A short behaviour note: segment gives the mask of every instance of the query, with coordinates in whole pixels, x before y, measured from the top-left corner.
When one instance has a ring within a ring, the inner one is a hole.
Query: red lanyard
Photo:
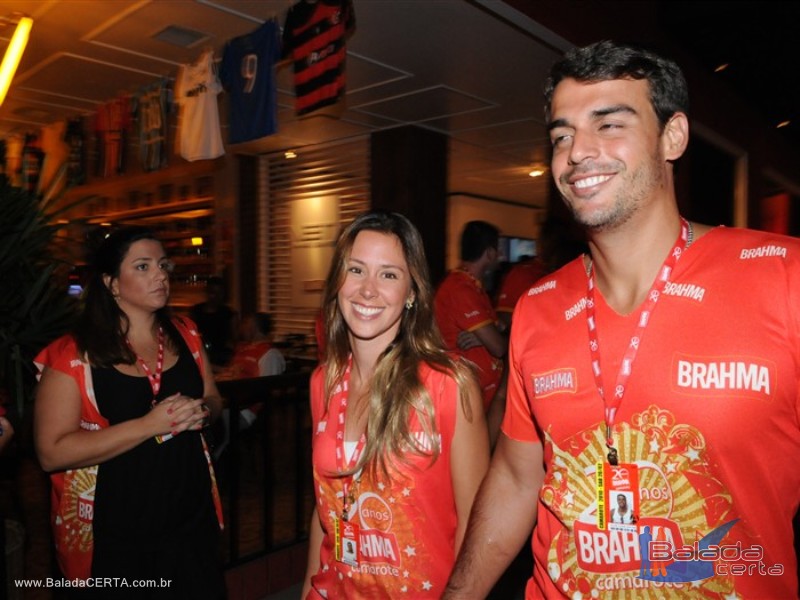
[[[337,464],[340,472],[351,469],[357,464],[366,443],[366,435],[362,434],[351,457],[347,460],[344,441],[346,409],[348,402],[348,395],[351,364],[348,365],[342,381],[331,399],[331,406],[336,408],[337,412],[336,449]],[[343,508],[342,517],[344,521],[348,520],[349,512],[355,501],[355,493],[350,486],[357,485],[360,475],[351,475],[343,478]]]
[[[155,372],[151,372],[145,361],[137,354],[136,357],[139,364],[149,380],[153,394],[152,404],[155,405],[157,396],[160,390],[164,358],[164,334],[163,329],[159,327],[157,337],[158,345],[158,349]]]
[[[637,354],[643,335],[662,292],[667,283],[678,260],[686,248],[689,234],[689,223],[681,216],[681,232],[670,253],[665,260],[649,292],[639,315],[636,327],[623,357],[613,394],[609,396],[605,394],[601,372],[600,348],[596,322],[595,289],[595,282],[593,274],[593,266],[587,273],[588,289],[586,311],[592,367],[598,391],[604,404],[606,431],[606,443],[609,449],[608,460],[614,466],[618,461],[618,453],[613,442],[613,427],[617,413],[625,393],[625,387],[630,377],[632,366]]]

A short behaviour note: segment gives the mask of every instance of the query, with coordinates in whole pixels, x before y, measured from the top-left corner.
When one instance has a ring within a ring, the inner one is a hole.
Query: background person
[[[461,542],[474,495],[488,464],[488,440],[479,391],[468,365],[453,360],[445,350],[434,322],[427,264],[420,234],[406,218],[396,213],[371,212],[363,214],[344,230],[337,243],[323,294],[327,356],[312,376],[313,462],[317,503],[311,524],[309,560],[302,598],[440,598]],[[352,543],[353,554],[345,552],[348,542]]]
[[[53,486],[53,525],[58,557],[64,576],[170,580],[170,588],[102,590],[115,598],[221,598],[225,592],[219,556],[218,495],[201,430],[220,411],[221,403],[208,361],[192,322],[170,317],[168,310],[170,263],[161,244],[147,228],[130,227],[109,234],[92,257],[92,275],[85,292],[84,307],[73,332],[49,344],[35,360],[42,373],[35,401],[34,438],[40,464],[50,473]],[[88,518],[94,546],[87,565],[74,562],[84,545],[86,530],[80,529]],[[97,465],[96,488],[83,489],[80,498],[72,494],[90,472],[79,468]]]
[[[501,282],[495,306],[498,318],[504,331],[510,330],[513,311],[519,298],[525,293],[542,277],[547,274],[547,270],[541,259],[535,256],[527,256],[510,267]]]
[[[485,289],[484,281],[488,280],[499,265],[499,229],[485,221],[470,221],[465,226],[460,237],[460,253],[461,261],[458,268],[449,272],[436,291],[435,298],[435,317],[446,347],[474,363],[477,367],[485,411],[496,394],[502,376],[503,360],[507,350],[507,337],[500,330],[497,317],[490,298]]]
[[[217,380],[262,377],[282,374],[286,369],[286,362],[282,353],[272,345],[272,317],[269,313],[260,312],[245,316],[240,323],[240,339],[230,364],[224,371],[217,373]],[[214,447],[214,457],[218,460],[229,443],[230,435],[230,408],[223,408],[221,422],[222,434],[221,441]],[[257,414],[264,404],[256,404],[251,407],[242,408],[239,412],[239,429],[243,430],[249,427],[255,422]]]
[[[190,317],[196,324],[200,332],[211,363],[216,367],[222,367],[227,366],[233,356],[236,338],[236,328],[235,324],[236,314],[226,303],[227,299],[227,290],[223,279],[218,276],[211,276],[206,283],[206,300],[193,306],[190,311]]]
[[[639,481],[659,480],[661,498],[640,494],[638,526],[668,523],[676,543],[688,543],[736,519],[723,543],[763,549],[764,570],[735,576],[720,573],[668,592],[691,597],[795,598],[798,590],[791,521],[800,501],[800,426],[796,366],[800,360],[800,318],[792,302],[800,293],[800,242],[789,237],[734,228],[710,228],[683,220],[679,212],[674,187],[674,163],[686,149],[689,137],[687,84],[677,64],[647,51],[603,41],[586,48],[574,49],[553,67],[546,88],[546,117],[553,147],[551,170],[563,200],[586,231],[590,252],[542,280],[543,293],[523,297],[516,308],[511,336],[508,405],[491,468],[479,492],[465,543],[449,584],[446,599],[483,597],[534,528],[532,543],[535,560],[525,597],[572,597],[610,582],[609,574],[616,576],[613,596],[635,596],[639,564],[632,553],[605,553],[602,548],[621,547],[624,531],[593,531],[587,538],[576,531],[592,527],[596,474],[585,466],[618,459],[620,468],[640,465]],[[687,502],[663,502],[683,496]]]
[[[527,256],[511,266],[502,279],[500,285],[495,307],[501,331],[510,331],[512,321],[513,311],[519,298],[524,294],[543,276],[547,273],[545,265],[540,258]],[[496,392],[487,411],[487,422],[490,434],[490,444],[492,449],[495,447],[505,409],[508,383],[507,353],[503,360],[503,367],[502,376]]]
[[[245,378],[276,375],[284,372],[286,368],[286,361],[279,349],[273,346],[272,335],[273,324],[271,314],[263,312],[259,312],[244,316],[241,322],[239,339],[231,363],[232,377],[237,378]]]

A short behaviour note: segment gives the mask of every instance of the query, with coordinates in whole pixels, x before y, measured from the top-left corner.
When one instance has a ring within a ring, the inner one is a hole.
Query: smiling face
[[[132,243],[120,265],[118,277],[104,276],[104,282],[118,302],[120,309],[129,315],[134,311],[154,312],[166,306],[169,295],[169,273],[172,269],[172,264],[167,258],[161,243],[151,239],[142,239]]]
[[[672,139],[672,122],[668,123],[662,132],[650,100],[648,83],[644,80],[619,79],[589,83],[579,82],[573,79],[564,79],[555,88],[552,104],[550,134],[553,147],[552,170],[558,189],[578,222],[590,229],[604,230],[626,222],[637,212],[672,188],[668,185],[667,160],[680,156],[669,143]]]
[[[412,283],[406,258],[400,241],[395,235],[369,230],[363,230],[357,234],[346,262],[346,275],[337,295],[338,307],[347,326],[352,346],[361,343],[375,344],[385,348],[396,338],[407,299],[413,301]]]

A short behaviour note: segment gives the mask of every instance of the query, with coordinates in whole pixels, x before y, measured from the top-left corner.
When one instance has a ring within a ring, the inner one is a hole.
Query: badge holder
[[[637,531],[637,523],[640,517],[640,500],[638,466],[632,463],[611,464],[607,463],[597,463],[596,474],[597,510],[597,526],[599,530],[609,529],[627,531]]]
[[[334,556],[337,561],[352,567],[358,567],[359,553],[359,528],[357,523],[349,520],[350,514],[356,502],[354,490],[351,485],[345,483],[344,490],[344,504],[341,517],[334,517]],[[357,479],[355,483],[357,487]]]

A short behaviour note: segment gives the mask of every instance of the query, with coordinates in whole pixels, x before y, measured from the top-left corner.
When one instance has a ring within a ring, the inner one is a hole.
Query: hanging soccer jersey
[[[213,52],[209,50],[203,53],[196,63],[182,66],[178,76],[174,95],[176,104],[180,107],[178,134],[178,154],[188,161],[216,158],[225,153],[220,131],[217,97],[222,88],[216,73],[213,58]]]
[[[355,29],[355,18],[351,0],[320,0],[316,2],[301,1],[292,6],[287,15],[283,35],[284,57],[292,58],[295,78],[296,112],[299,116],[336,103],[345,93],[345,39]]]
[[[138,96],[136,109],[140,142],[140,157],[142,168],[146,171],[153,171],[165,167],[167,163],[167,155],[168,111],[170,107],[170,91],[165,79],[147,88]]]
[[[84,130],[83,118],[80,117],[67,121],[64,136],[64,141],[68,147],[67,170],[67,185],[72,186],[81,185],[86,183],[86,142]]]
[[[11,135],[5,141],[5,171],[11,185],[18,187],[22,187],[21,179],[22,175],[22,155],[24,143],[24,138],[19,135]]]
[[[38,136],[33,134],[29,134],[25,136],[25,142],[22,153],[22,180],[23,188],[30,193],[34,193],[38,192],[39,183],[42,167],[44,160],[44,154]]]
[[[277,129],[276,98],[276,88],[274,78],[274,65],[280,56],[280,40],[277,22],[271,20],[266,22],[252,33],[232,39],[225,46],[220,72],[220,79],[224,88],[230,95],[229,143],[238,143],[260,138],[274,133]]]
[[[123,173],[125,169],[127,136],[130,128],[131,120],[130,97],[122,96],[101,106],[95,116],[95,128],[98,152],[97,157],[97,174],[103,177]]]

